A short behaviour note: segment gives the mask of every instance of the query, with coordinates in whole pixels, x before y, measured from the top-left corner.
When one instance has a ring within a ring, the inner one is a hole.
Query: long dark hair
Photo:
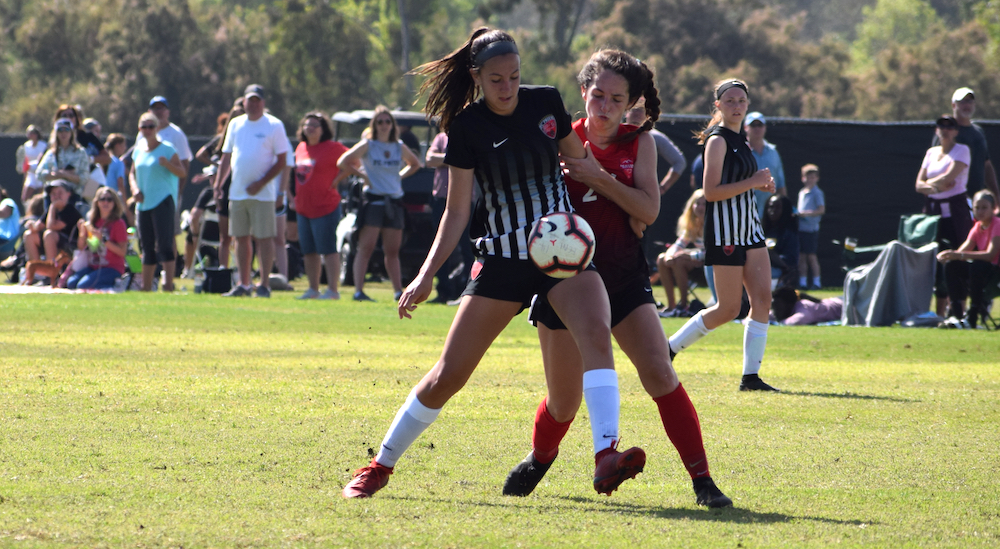
[[[514,42],[513,38],[506,31],[481,27],[473,31],[465,44],[441,59],[424,64],[414,69],[413,73],[430,77],[420,87],[420,94],[427,93],[425,112],[429,119],[439,115],[441,131],[447,132],[451,123],[459,112],[476,99],[478,89],[469,71],[480,68],[475,65],[474,60],[477,54],[492,43],[504,41]]]
[[[222,154],[222,150],[228,130],[230,122],[236,117],[245,114],[245,110],[241,104],[239,105],[234,105],[229,112],[225,125],[219,135],[219,140],[216,145],[214,154]]]
[[[646,64],[626,52],[613,49],[603,49],[594,53],[578,74],[577,81],[584,89],[588,89],[598,77],[602,71],[609,70],[623,77],[628,84],[629,95],[627,109],[632,107],[640,97],[644,98],[644,105],[646,118],[638,129],[618,137],[613,141],[628,141],[635,138],[641,133],[652,129],[660,114],[660,104],[653,74]]]
[[[300,142],[309,143],[302,128],[308,119],[314,119],[320,124],[321,130],[320,142],[328,141],[335,137],[331,128],[332,125],[326,115],[326,114],[320,111],[313,111],[305,114],[299,124],[298,138]]]
[[[708,138],[712,128],[722,123],[723,119],[723,115],[713,103],[719,99],[719,90],[724,84],[735,83],[741,84],[744,89],[749,90],[745,82],[741,80],[732,78],[726,78],[716,83],[713,89],[713,101],[712,114],[711,118],[704,128],[699,132],[694,132],[699,145],[704,145]],[[750,93],[747,92],[748,98]]]

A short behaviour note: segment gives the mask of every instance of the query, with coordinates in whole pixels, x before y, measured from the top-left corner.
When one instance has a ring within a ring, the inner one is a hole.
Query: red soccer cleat
[[[354,473],[353,478],[343,489],[343,498],[364,498],[372,496],[379,490],[388,484],[389,475],[393,473],[393,468],[382,466],[372,459],[370,465],[359,469]]]
[[[641,448],[635,447],[629,449],[624,452],[618,452],[615,446],[599,452],[595,457],[594,489],[599,493],[610,495],[615,490],[626,480],[636,477],[638,473],[643,471],[646,459],[645,453]]]

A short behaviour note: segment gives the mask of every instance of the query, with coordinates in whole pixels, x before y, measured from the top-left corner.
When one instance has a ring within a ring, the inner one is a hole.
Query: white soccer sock
[[[605,449],[612,447],[619,437],[619,424],[620,398],[616,371],[612,369],[599,369],[583,372],[583,390],[589,414],[595,454]]]
[[[394,467],[396,463],[422,432],[434,422],[441,410],[428,408],[419,402],[415,388],[408,396],[404,403],[397,413],[394,420],[381,444],[381,448],[376,458],[377,463],[387,467]]]
[[[676,332],[670,337],[668,342],[672,350],[677,353],[685,349],[712,331],[705,326],[703,318],[703,311],[700,311],[692,317]]]
[[[751,319],[747,319],[745,324],[744,341],[743,375],[755,374],[759,373],[766,346],[768,325]]]

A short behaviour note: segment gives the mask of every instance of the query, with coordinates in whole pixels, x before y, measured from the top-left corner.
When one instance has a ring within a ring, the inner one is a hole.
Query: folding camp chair
[[[984,291],[985,295],[986,310],[981,313],[980,323],[987,329],[996,331],[1000,328],[1000,317],[992,306],[995,300],[1000,297],[1000,270],[994,269],[994,272],[988,280]]]
[[[221,232],[219,226],[219,214],[213,210],[205,208],[202,212],[198,237],[196,241],[194,266],[196,270],[203,271],[206,267],[213,266],[219,266],[219,249],[221,245]]]
[[[897,235],[897,241],[905,245],[915,249],[935,241],[937,237],[937,232],[940,216],[924,214],[901,215]],[[848,271],[861,264],[870,262],[874,258],[864,254],[880,253],[887,247],[889,243],[871,246],[857,247],[857,239],[848,236],[843,242],[836,240],[832,241],[838,245],[843,245],[843,270]]]

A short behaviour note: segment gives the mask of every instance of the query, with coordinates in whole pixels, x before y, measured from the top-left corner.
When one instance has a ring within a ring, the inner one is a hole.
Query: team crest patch
[[[550,139],[555,139],[557,132],[557,122],[552,114],[546,116],[540,121],[539,126],[540,130]]]
[[[623,159],[620,164],[620,168],[628,178],[631,178],[633,173],[634,167],[634,161],[630,159]]]
[[[723,252],[724,252],[726,256],[732,255],[734,253],[735,249],[735,245],[727,245],[723,246]]]

